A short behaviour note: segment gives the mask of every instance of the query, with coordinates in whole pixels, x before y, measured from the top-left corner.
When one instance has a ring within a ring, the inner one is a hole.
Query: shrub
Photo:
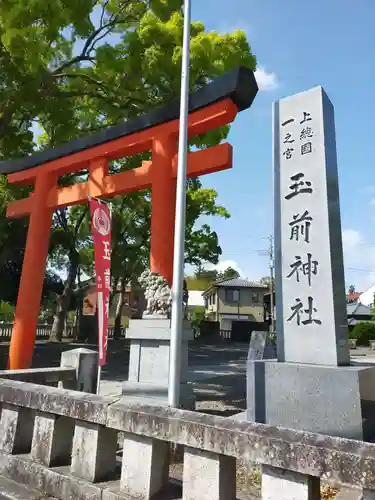
[[[356,324],[351,334],[351,338],[357,339],[358,344],[368,346],[370,340],[375,340],[375,323],[371,322],[361,322]]]
[[[12,322],[14,318],[14,313],[15,309],[14,306],[7,302],[1,300],[0,305],[0,321],[7,322]]]
[[[190,318],[190,320],[191,326],[195,333],[196,334],[198,334],[202,323],[205,319],[205,308],[203,307],[198,307],[191,313]]]

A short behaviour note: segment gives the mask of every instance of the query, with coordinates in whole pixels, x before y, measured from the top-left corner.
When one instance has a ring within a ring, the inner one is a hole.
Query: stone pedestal
[[[128,380],[123,384],[122,393],[123,397],[137,403],[161,405],[168,405],[168,397],[170,338],[171,333],[170,320],[158,317],[148,317],[138,320],[131,320],[125,337],[130,339],[130,355]],[[193,338],[193,332],[187,320],[184,324],[183,341],[181,355],[181,373],[180,406],[186,409],[194,409],[194,397],[192,389],[187,380],[188,368],[188,341]]]
[[[375,437],[375,366],[360,364],[343,367],[281,362],[274,360],[248,361],[247,378],[247,420],[290,428],[359,440],[366,440]]]

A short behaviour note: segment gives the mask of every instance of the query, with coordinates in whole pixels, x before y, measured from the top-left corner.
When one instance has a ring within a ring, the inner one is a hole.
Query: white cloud
[[[210,264],[204,267],[207,269],[214,269],[218,271],[218,272],[222,272],[226,270],[229,266],[230,267],[236,270],[240,275],[241,276],[243,276],[243,273],[241,269],[235,261],[231,260],[222,260],[224,261],[220,261],[217,265]]]
[[[232,33],[239,30],[244,31],[247,36],[249,36],[251,29],[250,24],[243,21],[242,21],[232,24],[226,23],[224,22],[219,25],[218,30],[219,33]]]
[[[365,290],[375,283],[375,247],[366,242],[365,238],[363,236],[359,231],[352,229],[347,229],[342,232],[344,253],[345,274],[346,284],[349,285],[353,284],[356,288],[357,291],[364,291]]]
[[[255,75],[259,88],[259,90],[264,91],[273,91],[279,88],[280,84],[279,80],[277,76],[274,72],[268,72],[264,67],[260,67],[255,71]]]
[[[375,198],[374,198],[370,200],[369,203],[370,206],[375,206]]]
[[[344,250],[350,252],[358,246],[362,241],[362,237],[358,231],[351,229],[347,229],[342,232],[342,238]]]

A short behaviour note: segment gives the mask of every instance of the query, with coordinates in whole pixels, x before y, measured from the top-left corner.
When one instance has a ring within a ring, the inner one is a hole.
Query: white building
[[[197,308],[203,308],[205,307],[205,303],[202,291],[190,290],[189,289],[188,306],[188,310],[191,311],[195,310]]]
[[[374,305],[374,299],[375,289],[375,285],[372,285],[369,289],[362,293],[359,297],[359,302],[369,307],[373,307]]]

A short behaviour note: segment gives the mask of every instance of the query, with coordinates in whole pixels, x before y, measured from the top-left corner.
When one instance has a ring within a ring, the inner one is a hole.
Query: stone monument
[[[170,335],[171,291],[167,281],[160,274],[146,271],[139,277],[139,282],[144,290],[147,305],[142,319],[136,319],[130,320],[130,324],[125,337],[130,339],[129,379],[123,383],[122,396],[134,402],[167,405],[168,403],[169,364],[170,346]],[[192,388],[188,384],[188,341],[193,339],[193,332],[187,319],[184,323],[184,330],[181,355],[181,369],[180,406],[186,409],[194,409],[194,398]],[[185,303],[180,307],[186,307]]]
[[[250,362],[257,360],[272,359],[276,358],[276,346],[272,343],[271,336],[271,332],[267,331],[252,331],[249,347],[247,361]]]
[[[350,365],[346,309],[342,244],[333,106],[322,88],[316,88],[281,100],[274,105],[274,162],[275,210],[277,360],[255,361],[248,363],[247,414],[248,420],[354,439],[366,439],[374,434],[375,380],[375,367]]]

